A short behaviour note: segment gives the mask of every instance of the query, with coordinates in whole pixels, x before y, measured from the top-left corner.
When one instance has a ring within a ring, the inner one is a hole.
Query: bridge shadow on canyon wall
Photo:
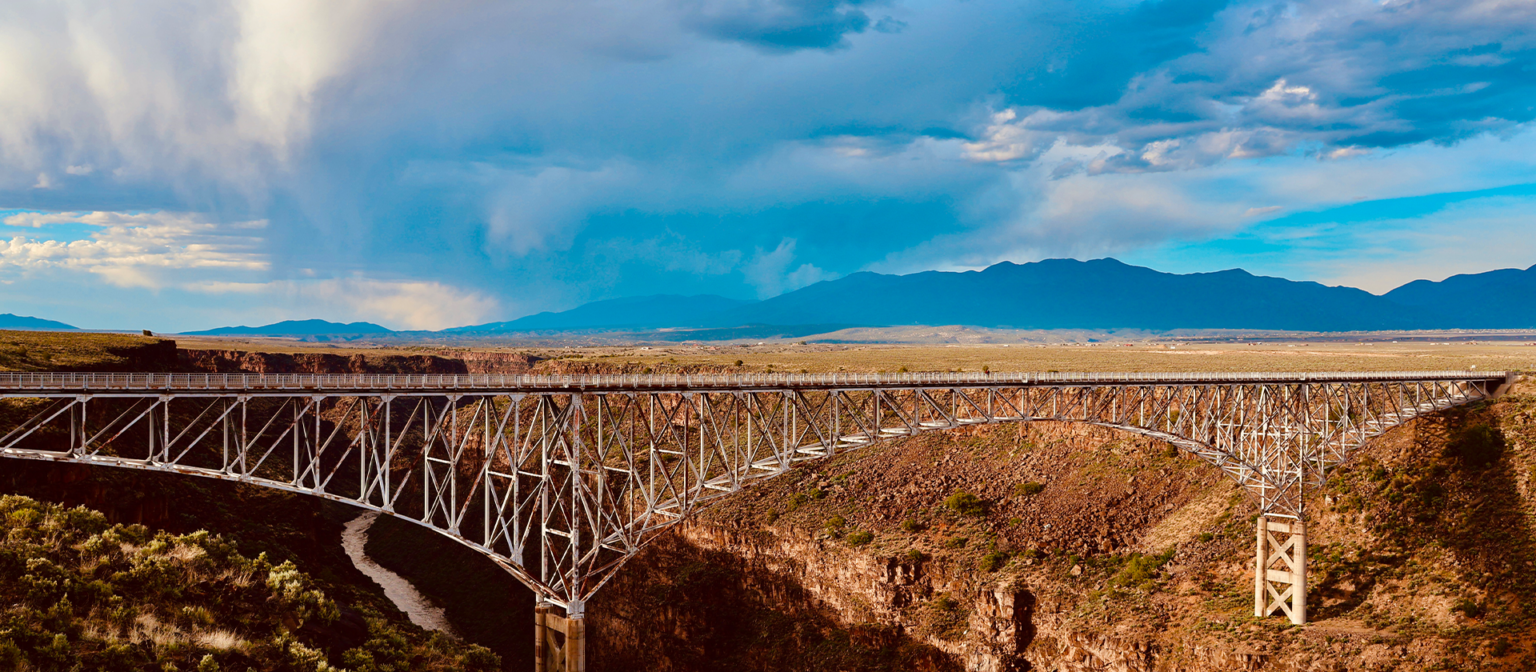
[[[1413,426],[1378,440],[1382,443],[1330,477],[1329,500],[1346,525],[1365,526],[1378,541],[1371,549],[1323,543],[1309,557],[1313,577],[1313,620],[1344,616],[1362,605],[1381,582],[1395,578],[1416,555],[1443,552],[1456,581],[1485,595],[1482,600],[1461,599],[1451,609],[1474,624],[1536,618],[1536,589],[1529,580],[1530,569],[1536,561],[1536,538],[1529,523],[1530,505],[1520,487],[1521,475],[1536,472],[1529,450],[1536,402],[1516,398],[1492,404],[1479,404],[1418,420]],[[1511,441],[1511,434],[1526,434],[1523,441]]]
[[[806,672],[833,670],[849,672],[958,672],[964,668],[948,654],[916,639],[896,627],[874,624],[845,625],[807,589],[789,578],[766,570],[731,552],[698,547],[674,531],[663,535],[622,570],[590,603],[591,641],[587,652],[592,670],[653,670],[660,672]]]

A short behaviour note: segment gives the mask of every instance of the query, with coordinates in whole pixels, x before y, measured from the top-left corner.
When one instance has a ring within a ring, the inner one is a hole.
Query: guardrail
[[[0,372],[0,393],[31,391],[320,391],[381,390],[504,391],[566,389],[691,389],[896,387],[966,385],[1133,384],[1274,382],[1461,381],[1490,381],[1508,378],[1507,372],[1449,371],[1398,371],[1390,372],[1158,373],[913,373],[879,374],[836,373],[820,374],[632,374],[553,375],[495,374],[248,374],[80,373]]]

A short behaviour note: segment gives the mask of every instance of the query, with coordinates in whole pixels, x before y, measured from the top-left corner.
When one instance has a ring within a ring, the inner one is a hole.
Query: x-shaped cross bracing
[[[0,439],[2,456],[167,471],[260,485],[332,499],[417,522],[483,553],[571,616],[650,539],[713,501],[794,466],[886,439],[989,423],[1043,421],[1084,422],[1162,440],[1217,466],[1249,489],[1267,520],[1303,520],[1306,490],[1371,438],[1416,417],[1490,397],[1510,379],[1503,373],[1407,372],[1379,374],[919,374],[884,376],[304,376],[105,374],[0,374],[0,390],[17,420]]]

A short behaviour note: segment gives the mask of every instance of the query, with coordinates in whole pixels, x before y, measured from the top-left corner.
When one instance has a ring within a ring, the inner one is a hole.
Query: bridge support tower
[[[579,603],[573,604],[565,616],[554,614],[555,605],[543,601],[535,607],[535,672],[586,672],[585,645],[585,618]]]
[[[1283,518],[1261,515],[1257,519],[1257,545],[1255,573],[1255,617],[1264,617],[1280,612],[1294,624],[1301,625],[1307,623],[1306,596],[1306,537],[1304,523],[1298,518]]]

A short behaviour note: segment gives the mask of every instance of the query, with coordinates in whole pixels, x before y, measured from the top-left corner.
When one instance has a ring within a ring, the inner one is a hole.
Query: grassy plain
[[[483,346],[457,347],[431,343],[373,345],[362,343],[307,343],[285,339],[175,338],[176,347],[187,349],[234,350],[279,353],[365,354],[370,356],[431,354],[450,358],[486,352],[522,352],[549,359],[633,370],[674,371],[696,367],[743,372],[875,372],[922,371],[1140,371],[1144,372],[1247,371],[1364,371],[1460,369],[1536,371],[1536,341],[1424,341],[1339,343],[1299,342],[1196,343],[1173,341],[1162,343],[883,345],[799,344],[793,343],[567,347]],[[0,331],[0,370],[71,370],[93,363],[124,371],[133,358],[122,354],[156,343],[157,339],[128,335]]]
[[[700,365],[735,368],[738,360],[743,371],[828,372],[967,371],[1131,371],[1158,372],[1292,371],[1367,371],[1460,369],[1536,371],[1536,345],[1521,343],[1452,343],[1444,345],[1423,343],[1333,344],[1303,343],[1267,343],[1263,344],[1151,344],[922,346],[830,345],[716,346],[682,346],[647,349],[629,348],[598,348],[560,352],[565,358],[624,364],[632,362],[651,367]]]
[[[118,370],[131,365],[134,353],[157,344],[162,339],[123,334],[0,330],[0,370],[28,371],[71,370],[96,367],[105,370]]]
[[[550,359],[662,371],[698,366],[747,372],[841,372],[956,371],[1141,371],[1148,372],[1243,371],[1364,371],[1460,369],[1536,371],[1536,341],[1285,342],[1195,343],[1183,341],[1076,344],[949,344],[945,345],[805,344],[778,342],[754,344],[550,347],[480,345],[463,348],[431,343],[408,344],[308,343],[284,339],[176,338],[178,347],[189,349],[245,350],[258,352],[387,355],[431,354],[450,358],[479,352],[523,352]],[[0,332],[0,356],[16,334],[26,332]]]

